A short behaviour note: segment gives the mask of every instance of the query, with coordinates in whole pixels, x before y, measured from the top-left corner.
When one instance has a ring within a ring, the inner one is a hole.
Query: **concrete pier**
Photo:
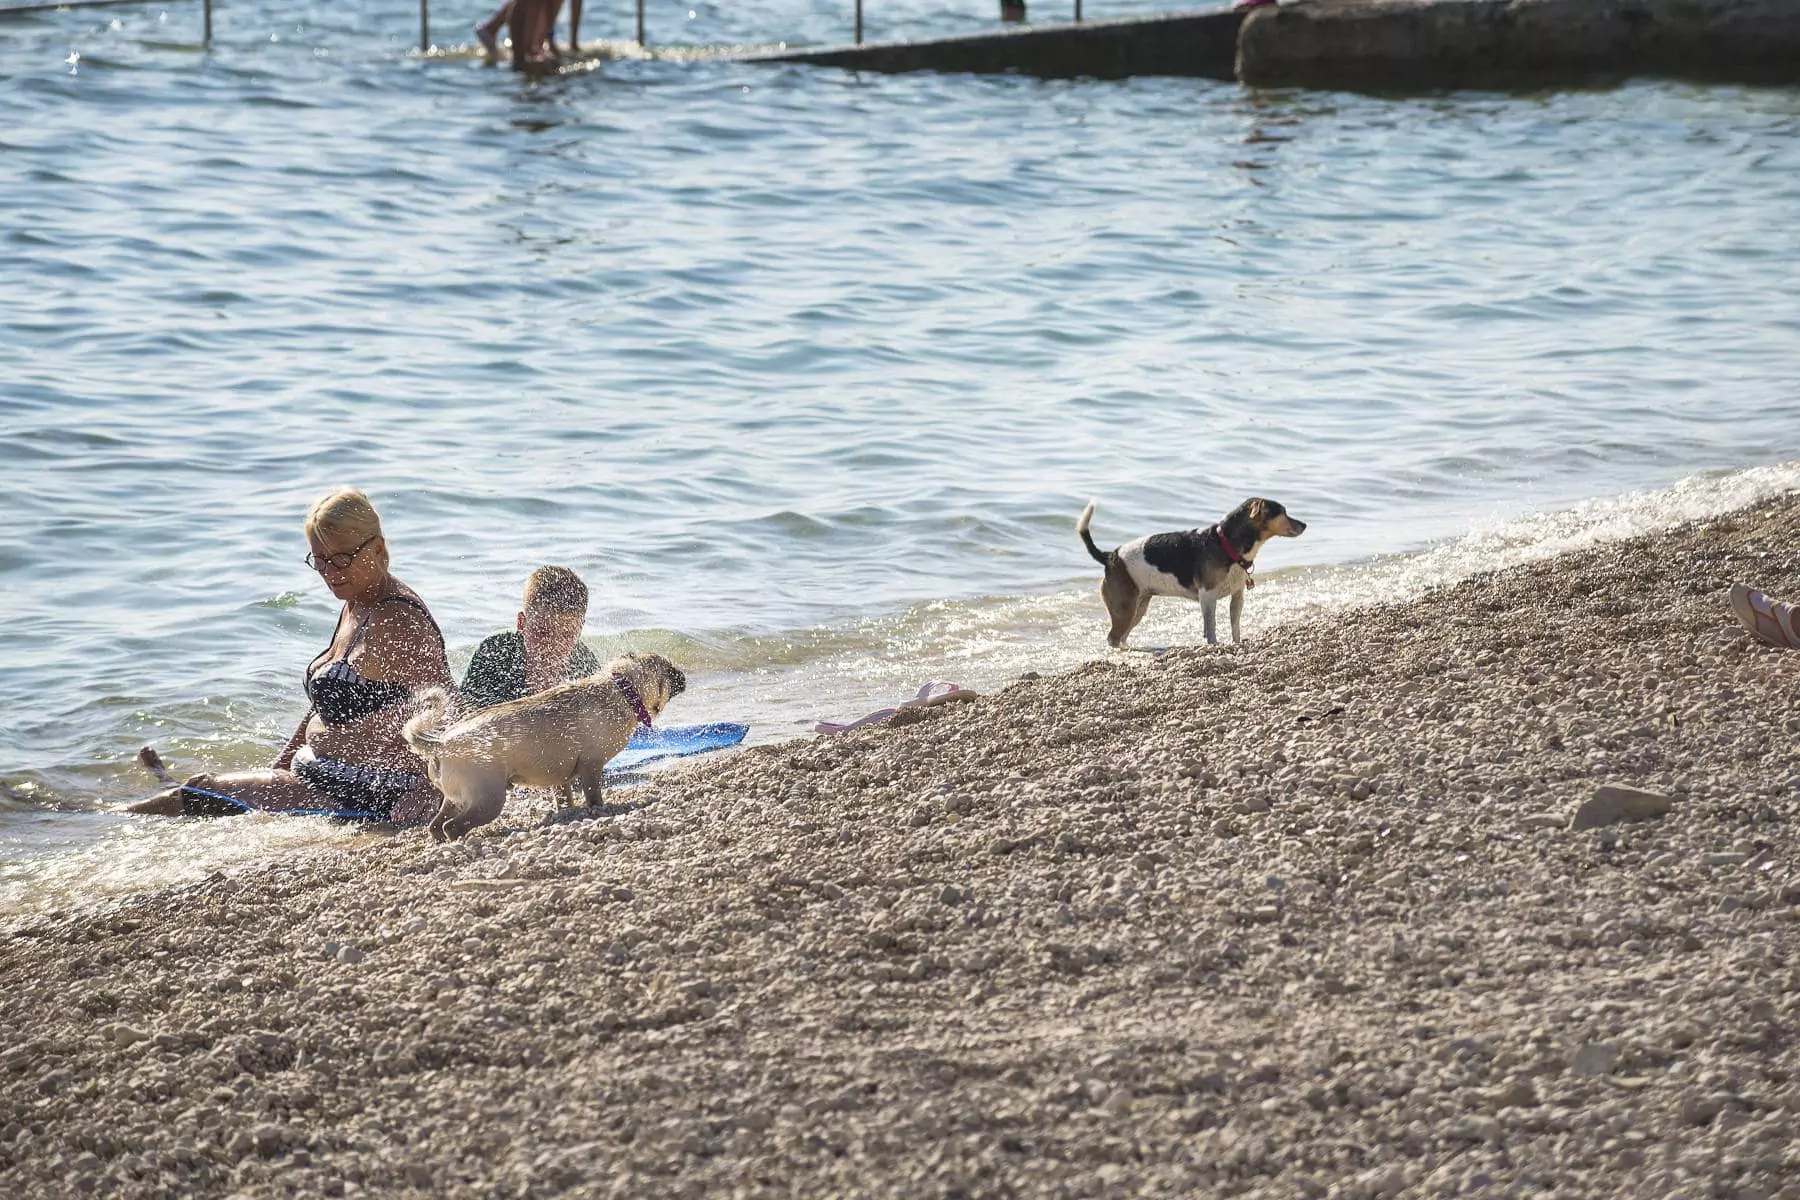
[[[1383,91],[1595,85],[1639,74],[1748,83],[1800,83],[1800,0],[1287,0],[1242,12],[1224,6],[1197,12],[1078,24],[1013,28],[990,33],[907,42],[750,54],[739,61],[804,64],[877,72],[1011,73],[1046,78],[1120,78],[1138,75],[1198,76],[1262,87],[1307,87]]]
[[[1252,10],[1240,29],[1237,77],[1248,86],[1307,87],[1384,91],[1589,85],[1641,74],[1736,82],[1800,83],[1800,0],[1305,0]]]
[[[1045,78],[1121,78],[1139,75],[1189,76],[1234,80],[1238,29],[1244,15],[1227,7],[1192,13],[1042,27],[1022,27],[986,34],[906,42],[746,55],[739,61],[806,64],[885,73],[928,71],[967,73],[1009,73]]]

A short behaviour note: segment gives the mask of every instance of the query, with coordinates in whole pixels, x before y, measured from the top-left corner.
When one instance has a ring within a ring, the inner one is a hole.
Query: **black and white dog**
[[[1121,648],[1129,634],[1143,620],[1152,596],[1177,596],[1198,601],[1202,607],[1206,641],[1216,643],[1216,603],[1221,596],[1229,596],[1232,642],[1239,642],[1244,592],[1255,584],[1250,575],[1258,549],[1272,537],[1297,537],[1306,529],[1305,523],[1291,518],[1281,504],[1260,497],[1244,501],[1217,524],[1208,528],[1148,535],[1126,543],[1109,552],[1100,551],[1088,530],[1097,505],[1088,503],[1075,527],[1089,554],[1106,568],[1101,592],[1112,622],[1108,643]]]

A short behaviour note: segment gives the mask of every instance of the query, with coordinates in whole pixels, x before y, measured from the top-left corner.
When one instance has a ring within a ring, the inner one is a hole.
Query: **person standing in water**
[[[554,25],[563,0],[506,0],[487,20],[476,25],[473,30],[489,61],[494,63],[499,57],[498,39],[501,28],[508,29],[512,44],[511,54],[515,68],[538,67],[554,64],[558,59],[554,38]],[[578,42],[582,0],[570,0],[570,23],[569,46],[571,55],[579,52]]]
[[[370,820],[412,823],[430,819],[442,800],[400,734],[401,727],[413,711],[412,697],[432,687],[453,688],[441,632],[421,598],[390,572],[389,552],[376,510],[361,490],[337,489],[313,505],[304,523],[309,552],[304,559],[343,606],[330,644],[306,667],[302,685],[311,706],[269,769],[197,775],[126,811],[159,815],[224,816],[250,811],[323,811]],[[145,747],[139,760],[166,781],[172,781],[153,748]]]

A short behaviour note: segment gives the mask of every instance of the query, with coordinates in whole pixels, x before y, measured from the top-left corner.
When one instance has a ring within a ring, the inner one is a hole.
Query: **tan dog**
[[[425,694],[423,711],[406,723],[403,734],[411,749],[428,764],[429,775],[443,793],[443,803],[430,828],[436,840],[456,839],[499,816],[510,783],[560,789],[565,805],[573,801],[571,786],[578,783],[589,806],[601,803],[603,765],[624,748],[635,727],[656,717],[685,687],[685,675],[661,655],[638,653],[613,660],[601,674],[559,685],[542,692],[493,707],[446,726],[441,725],[451,700],[441,688]]]

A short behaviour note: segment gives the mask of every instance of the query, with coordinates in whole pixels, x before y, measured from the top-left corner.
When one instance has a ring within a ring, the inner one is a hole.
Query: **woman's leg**
[[[216,815],[235,815],[230,804],[199,793],[214,793],[251,809],[274,812],[315,809],[329,805],[292,771],[257,770],[222,774],[202,774],[191,777],[181,785],[149,799],[127,807],[124,811],[152,815],[186,815],[196,807],[212,809]]]
[[[395,801],[391,813],[391,824],[402,827],[424,824],[436,817],[443,803],[443,797],[439,790],[429,782],[424,782]]]
[[[149,771],[158,781],[170,786],[175,785],[178,781],[168,769],[153,746],[146,745],[138,752],[137,761]]]

